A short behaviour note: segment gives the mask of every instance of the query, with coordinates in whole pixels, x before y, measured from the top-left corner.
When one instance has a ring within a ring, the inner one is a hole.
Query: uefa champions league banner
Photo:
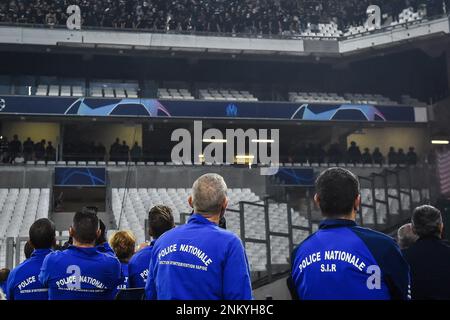
[[[255,102],[203,101],[199,100],[183,101],[148,99],[128,99],[49,97],[21,96],[2,96],[0,100],[0,115],[33,115],[40,116],[44,115],[65,116],[114,117],[189,118],[202,119],[215,118],[219,119],[224,118],[276,120],[334,121],[366,121],[389,122],[426,122],[426,117],[417,117],[417,108],[404,106],[389,106],[342,104],[321,104],[270,102]]]

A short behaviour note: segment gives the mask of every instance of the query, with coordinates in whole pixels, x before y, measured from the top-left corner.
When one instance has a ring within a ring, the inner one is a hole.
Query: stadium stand
[[[399,190],[391,188],[387,189],[387,195],[386,194],[386,189],[379,188],[375,188],[374,191],[375,198],[377,202],[375,204],[377,213],[377,224],[387,224],[387,208],[389,208],[389,213],[393,215],[400,215],[400,204],[398,198]],[[375,223],[375,218],[373,209],[365,206],[372,206],[374,202],[373,194],[371,189],[363,188],[361,190],[361,200],[363,205],[362,210],[362,215],[363,223],[371,225]],[[411,203],[420,203],[421,198],[429,198],[429,190],[425,189],[420,190],[416,189],[411,189],[412,199],[405,193],[409,190],[401,189],[400,193],[401,205],[402,210],[406,211],[411,210]],[[388,203],[382,203],[386,201],[386,195],[388,198]]]
[[[15,85],[13,78],[6,76],[0,76],[1,89],[8,94],[12,92],[17,95],[55,96],[70,97],[81,97],[85,96],[96,98],[138,98],[138,93],[141,89],[138,82],[134,80],[129,80],[118,82],[111,80],[103,80],[93,79],[89,81],[77,79],[58,79],[50,77],[27,77],[24,83],[24,79],[18,79],[21,85]],[[428,104],[408,95],[401,95],[399,99],[385,96],[380,94],[366,94],[318,92],[292,91],[288,93],[288,102],[336,104],[339,103],[374,104],[395,106],[399,104],[420,107],[424,107]],[[194,100],[196,99],[214,101],[240,101],[255,102],[260,101],[256,95],[246,90],[227,89],[219,88],[200,88],[196,97],[190,90],[183,88],[166,88],[162,87],[157,89],[156,97],[160,99],[173,100]],[[25,86],[27,90],[22,90]]]
[[[289,101],[293,102],[320,103],[351,103],[351,101],[347,100],[335,93],[330,93],[310,92],[288,92]]]
[[[6,189],[0,189],[0,266],[5,265],[6,246],[4,244],[6,237],[28,236],[28,231],[32,223],[36,220],[42,218],[47,218],[49,214],[50,202],[50,190],[46,189],[30,188],[32,189],[24,188],[20,189],[16,188]]]
[[[128,82],[124,83],[118,82],[112,82],[96,80],[95,82],[91,82],[90,87],[90,96],[100,98],[102,97],[107,98],[138,98],[138,90],[139,86],[137,82]]]
[[[417,107],[426,107],[427,105],[428,104],[424,102],[412,97],[408,95],[402,95],[401,98],[402,104],[407,105],[409,105]]]
[[[184,89],[163,88],[159,88],[158,91],[158,98],[163,99],[184,100],[193,100],[195,99],[189,91],[190,90]]]
[[[344,97],[353,103],[358,104],[368,104],[387,105],[398,105],[398,102],[392,100],[379,94],[371,95],[373,94],[353,94],[347,93],[349,94],[344,94]]]
[[[190,189],[160,188],[138,189],[112,188],[112,210],[118,226],[122,229],[130,229],[137,236],[138,242],[143,242],[145,238],[144,226],[148,211],[151,207],[163,203],[172,208],[175,220],[178,224],[184,221],[180,215],[186,215],[192,210],[186,200],[190,193]],[[245,233],[248,238],[264,240],[266,236],[264,214],[264,209],[261,198],[247,188],[235,188],[229,190],[230,205],[226,216],[228,229],[240,236],[239,202],[244,200],[245,224]],[[391,188],[387,190],[388,195],[388,204],[382,203],[386,198],[386,189],[376,188],[375,192],[377,217],[377,224],[382,225],[387,224],[387,208],[389,208],[389,213],[395,216],[400,214],[400,204],[396,198],[399,190]],[[270,203],[269,211],[270,230],[273,232],[288,233],[288,226],[287,205],[283,203]],[[266,253],[265,244],[247,242],[246,246],[252,271],[266,271]],[[286,264],[289,256],[289,247],[288,238],[271,236],[272,264]],[[412,189],[412,199],[406,194],[407,190],[401,189],[401,210],[411,210],[411,203],[419,203],[421,198],[420,192],[423,198],[427,198],[429,194],[427,189],[420,190]],[[310,223],[307,218],[291,208],[292,212],[293,225],[307,228]],[[371,225],[375,223],[373,209],[363,206],[362,211],[362,218],[365,225]],[[363,205],[373,206],[372,190],[364,187],[361,191]],[[303,230],[294,230],[294,243],[298,244],[310,234]],[[124,200],[124,207],[120,206]],[[312,228],[317,228],[316,223]]]
[[[199,99],[206,100],[230,101],[245,101],[254,102],[259,100],[248,91],[242,91],[223,89],[213,89],[210,88],[206,89],[199,89]]]
[[[295,1],[283,0],[274,2],[270,1],[238,1],[232,0],[210,1],[161,1],[123,1],[113,2],[104,0],[95,2],[78,1],[82,14],[83,24],[90,27],[122,28],[133,29],[153,29],[161,32],[172,31],[261,34],[280,35],[292,35],[339,36],[343,30],[347,36],[367,31],[366,27],[360,27],[365,23],[367,7],[373,3],[365,0],[327,1],[311,1],[305,0]],[[13,0],[0,4],[0,22],[38,24],[53,26],[66,24],[67,16],[65,8],[71,3],[67,1],[49,2],[41,2],[37,0],[27,1],[27,7],[24,0]],[[444,2],[448,8],[448,0],[415,1],[397,0],[381,0],[376,3],[382,8],[385,17],[390,17],[393,25],[416,21],[426,16],[431,17],[445,12]]]
[[[175,222],[179,224],[183,221],[181,214],[188,214],[192,211],[187,202],[191,189],[176,188],[162,188],[138,189],[112,188],[112,209],[116,224],[121,229],[130,229],[136,236],[139,244],[145,240],[145,233],[144,229],[149,209],[156,205],[164,204],[172,208]],[[229,203],[229,210],[226,216],[228,229],[240,236],[240,220],[238,211],[240,201],[261,204],[261,198],[247,188],[228,189]],[[248,204],[245,208],[245,226],[246,237],[257,239],[265,239],[264,207]],[[270,205],[270,225],[272,231],[281,232],[288,232],[287,205],[275,203]],[[248,254],[252,271],[266,271],[266,250],[264,245],[249,242],[247,246]],[[286,264],[289,256],[289,246],[287,238],[275,237],[271,244],[273,253],[272,258],[272,264]],[[292,212],[293,224],[299,226],[308,227],[309,220],[298,212]],[[297,244],[309,235],[308,232],[299,230],[294,235],[294,239]],[[124,202],[123,208],[120,204]]]

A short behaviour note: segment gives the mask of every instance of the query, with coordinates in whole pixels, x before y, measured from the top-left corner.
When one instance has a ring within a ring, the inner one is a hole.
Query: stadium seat
[[[176,188],[152,188],[148,189],[144,188],[136,189],[112,188],[112,207],[116,225],[120,226],[120,228],[130,228],[136,236],[139,243],[145,241],[145,232],[144,227],[146,217],[150,208],[157,204],[164,203],[173,209],[174,218],[176,223],[180,223],[182,214],[190,213],[192,209],[188,206],[187,199],[191,191],[190,189]],[[264,211],[262,207],[246,206],[246,229],[247,236],[262,239],[265,237],[264,221]],[[287,204],[273,204],[270,208],[270,223],[274,231],[283,232],[287,232]],[[230,209],[239,210],[239,201],[245,201],[257,203],[261,203],[261,199],[248,188],[241,189],[236,188],[228,190],[230,201]],[[250,245],[249,258],[253,266],[253,270],[261,271],[265,270],[265,254],[266,250]],[[282,264],[286,264],[289,256],[289,248],[287,239],[274,241],[273,249],[276,254],[273,259],[278,263]],[[238,235],[240,235],[240,225],[239,214],[232,212],[227,212],[227,228]],[[308,227],[309,223],[306,218],[295,212],[293,214],[294,224],[306,227]],[[305,232],[296,238],[298,243],[309,234]]]
[[[0,267],[4,267],[6,250],[5,246],[6,238],[7,237],[28,236],[28,232],[31,225],[36,219],[47,218],[49,214],[50,204],[50,189],[40,189],[36,188],[28,189],[27,188],[21,189],[12,188],[8,189],[0,189]]]

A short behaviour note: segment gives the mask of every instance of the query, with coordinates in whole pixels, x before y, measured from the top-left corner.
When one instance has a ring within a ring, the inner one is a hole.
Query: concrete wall
[[[201,175],[206,173],[213,172],[221,174],[225,179],[229,188],[250,188],[261,197],[267,193],[268,179],[266,176],[261,176],[259,169],[250,169],[246,168],[205,166],[195,167],[191,166],[187,167],[169,166],[145,166],[119,167],[107,166],[108,186],[117,188],[127,186],[131,188],[190,188],[195,180]],[[0,188],[17,188],[24,187],[28,188],[37,187],[41,188],[53,186],[53,176],[54,168],[50,166],[1,166],[0,168]],[[433,173],[426,168],[420,168],[418,167],[413,169],[413,183],[416,188],[426,188],[429,179],[433,182]],[[368,176],[375,172],[381,172],[383,168],[369,168],[351,167],[350,170],[359,176]],[[400,179],[402,185],[407,186],[408,182],[408,176],[406,170]],[[394,188],[396,185],[395,176],[392,176],[387,183]],[[364,188],[370,187],[366,181],[361,181],[361,186]],[[317,173],[327,169],[318,167],[314,169]],[[381,187],[382,183],[381,179],[377,179],[376,186]]]

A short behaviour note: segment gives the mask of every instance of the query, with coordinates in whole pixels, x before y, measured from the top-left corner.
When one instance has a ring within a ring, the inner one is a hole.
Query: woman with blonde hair
[[[121,264],[123,281],[118,287],[117,289],[125,289],[129,287],[128,282],[128,264],[135,251],[136,239],[134,235],[131,231],[118,231],[110,238],[109,242],[111,247],[114,251]]]

